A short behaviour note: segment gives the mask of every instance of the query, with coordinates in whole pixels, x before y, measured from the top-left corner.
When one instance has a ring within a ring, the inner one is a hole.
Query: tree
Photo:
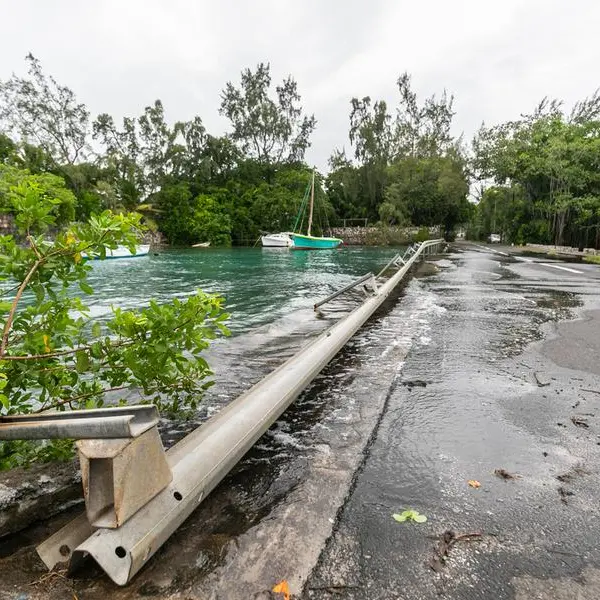
[[[193,217],[191,234],[194,240],[205,241],[209,241],[216,246],[227,246],[231,245],[231,218],[217,199],[210,195],[203,194],[196,197],[193,206]]]
[[[62,226],[74,220],[77,201],[72,191],[66,188],[64,179],[56,175],[47,172],[33,175],[26,171],[13,166],[0,165],[0,210],[7,212],[13,212],[13,206],[15,199],[15,189],[26,189],[31,188],[37,190],[36,193],[42,203],[51,201],[56,203],[52,224]]]
[[[7,135],[0,133],[0,164],[12,164],[18,160],[17,155],[17,149],[16,145]]]
[[[210,383],[211,370],[202,355],[213,337],[227,332],[221,298],[198,292],[184,300],[174,299],[171,303],[160,305],[151,300],[146,308],[128,312],[115,307],[111,319],[102,326],[90,318],[87,306],[72,289],[76,285],[85,295],[94,293],[86,279],[90,269],[86,256],[101,256],[121,243],[134,250],[140,230],[140,216],[135,214],[113,214],[108,211],[91,217],[87,223],[70,225],[49,242],[43,232],[55,223],[62,201],[38,180],[24,175],[18,184],[10,188],[9,199],[22,243],[11,236],[0,236],[0,275],[8,284],[0,305],[0,414],[35,412],[48,409],[100,407],[104,402],[123,403],[131,401],[131,394],[143,401],[152,401],[164,410],[173,411],[194,407]],[[11,466],[31,458],[32,453],[22,455],[23,444],[1,443],[0,448],[0,466]]]
[[[519,119],[488,128],[483,125],[473,141],[474,156],[471,167],[480,179],[493,178],[499,189],[520,190],[519,223],[512,221],[507,234],[511,241],[582,245],[589,239],[589,231],[600,228],[596,207],[600,205],[600,174],[598,168],[598,157],[600,153],[600,100],[597,94],[577,104],[569,116],[563,113],[561,101],[543,99],[531,114],[523,116]],[[488,210],[487,204],[481,204],[481,212]],[[595,245],[600,242],[596,234]]]
[[[239,88],[228,82],[221,95],[220,113],[228,118],[232,127],[231,139],[238,144],[242,152],[262,163],[270,165],[286,162],[298,162],[303,160],[306,149],[310,146],[310,137],[316,126],[314,115],[302,117],[301,98],[297,90],[297,84],[291,76],[284,80],[281,85],[276,86],[276,100],[272,99],[269,95],[271,85],[270,64],[259,63],[254,72],[249,69],[243,71]]]
[[[386,190],[386,201],[383,206],[385,213],[397,219],[405,214],[413,225],[429,227],[443,225],[446,235],[450,235],[456,225],[469,220],[469,204],[467,200],[468,183],[461,160],[457,157],[444,157],[418,158],[412,157],[397,162],[389,168],[388,176],[390,184]]]
[[[373,102],[369,96],[351,99],[349,138],[354,151],[354,163],[348,160],[343,152],[336,151],[330,160],[331,171],[327,180],[328,190],[337,213],[345,218],[367,217],[391,225],[402,225],[409,221],[422,225],[443,225],[448,234],[465,215],[466,205],[467,176],[459,140],[455,140],[450,132],[454,115],[453,98],[444,91],[438,99],[434,94],[419,103],[416,93],[412,89],[410,76],[405,72],[397,80],[399,99],[394,115],[389,113],[387,104],[382,100]]]
[[[387,165],[392,158],[393,152],[393,137],[391,116],[387,112],[387,106],[385,101],[376,101],[371,107],[371,98],[367,96],[360,100],[353,98],[351,104],[349,139],[355,150],[355,157],[361,164],[370,163],[375,163]]]
[[[373,217],[377,214],[378,208],[384,198],[384,191],[386,183],[386,169],[394,153],[394,143],[391,125],[391,117],[387,112],[387,104],[383,101],[378,101],[371,105],[371,98],[367,96],[361,100],[353,98],[351,102],[350,124],[349,139],[354,148],[354,155],[360,166],[357,173],[363,200],[366,204],[366,215]]]
[[[329,172],[325,182],[328,197],[338,217],[344,219],[351,218],[365,218],[372,215],[368,212],[366,204],[362,200],[360,172],[346,156],[344,152],[336,150],[329,159]]]
[[[448,96],[445,90],[438,100],[435,94],[425,99],[422,105],[419,105],[416,94],[411,87],[411,76],[405,72],[398,78],[397,83],[400,99],[396,114],[394,130],[395,153],[397,157],[413,156],[426,157],[437,156],[445,154],[455,147],[455,142],[451,132],[451,125],[455,113],[453,108],[454,96]]]
[[[156,100],[154,104],[145,108],[143,114],[136,118],[125,117],[120,129],[109,114],[100,114],[93,124],[94,138],[100,141],[105,148],[103,160],[107,173],[117,192],[121,205],[132,210],[141,202],[150,202],[163,186],[184,180],[201,191],[212,178],[228,173],[238,157],[231,143],[224,138],[216,138],[207,134],[199,116],[187,122],[177,122],[172,126],[166,122],[164,108],[160,100]]]
[[[14,75],[8,80],[0,83],[0,124],[4,125],[6,131],[17,136],[24,142],[33,143],[43,149],[52,159],[56,165],[73,164],[85,157],[88,151],[89,113],[84,104],[79,103],[73,91],[65,86],[59,85],[53,77],[45,75],[39,62],[31,53],[26,58],[29,68],[29,78],[21,78]]]
[[[148,183],[141,159],[142,152],[138,132],[137,120],[124,116],[121,130],[116,125],[112,117],[105,113],[98,116],[93,123],[93,137],[103,144],[105,151],[102,161],[110,175],[110,180],[114,185],[119,202],[124,208],[133,209],[148,195]]]

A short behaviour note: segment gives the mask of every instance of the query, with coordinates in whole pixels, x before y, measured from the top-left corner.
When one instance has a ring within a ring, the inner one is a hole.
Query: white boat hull
[[[263,247],[292,247],[294,244],[292,238],[286,233],[279,233],[275,234],[271,234],[265,235],[261,237],[261,242]]]
[[[113,250],[107,250],[105,259],[133,258],[141,257],[145,256],[149,254],[150,245],[138,245],[136,248],[136,253],[134,254],[129,251],[129,249],[124,246],[119,246]],[[95,260],[101,260],[100,256],[92,256],[88,259]]]

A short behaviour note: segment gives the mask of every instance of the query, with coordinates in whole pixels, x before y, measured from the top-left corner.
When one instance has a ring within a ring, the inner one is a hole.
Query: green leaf
[[[45,295],[45,291],[42,285],[32,285],[31,288],[34,292],[36,297],[36,299],[39,303],[43,302]]]
[[[76,351],[76,369],[78,373],[82,373],[86,372],[89,368],[90,363],[89,358],[87,351],[83,350]]]
[[[86,294],[90,295],[94,293],[93,289],[89,284],[84,281],[79,281],[79,286],[82,291]]]
[[[423,523],[427,521],[427,516],[420,514],[417,510],[409,509],[404,511],[400,514],[393,514],[392,516],[395,520],[399,522],[403,522],[411,520],[417,523]]]
[[[97,338],[101,336],[102,330],[101,326],[99,322],[95,322],[92,326],[92,337]]]

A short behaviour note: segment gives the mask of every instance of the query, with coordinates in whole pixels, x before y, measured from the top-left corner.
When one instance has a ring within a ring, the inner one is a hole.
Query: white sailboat
[[[289,233],[285,232],[280,233],[270,234],[261,236],[261,243],[263,247],[292,247],[293,243],[292,239]]]
[[[311,181],[307,187],[296,221],[294,228],[294,232],[285,232],[273,234],[268,234],[261,237],[261,242],[263,247],[285,247],[298,250],[321,249],[330,249],[337,248],[344,241],[334,237],[313,236],[311,233],[313,221],[315,182],[315,172],[313,171]],[[297,230],[302,220],[307,204],[309,209],[307,235],[300,234]]]

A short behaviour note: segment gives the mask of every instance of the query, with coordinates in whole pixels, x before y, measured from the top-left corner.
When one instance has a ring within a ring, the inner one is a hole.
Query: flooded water
[[[557,342],[552,364],[542,359],[532,344],[549,336],[558,321],[574,317],[576,308],[597,300],[598,271],[580,269],[568,279],[545,265],[516,263],[508,258],[497,260],[490,253],[464,252],[437,263],[442,271],[424,282],[421,290],[437,310],[430,315],[425,343],[415,342],[402,368],[401,383],[392,390],[376,438],[319,564],[302,597],[311,600],[374,600],[393,597],[400,584],[401,598],[419,600],[444,597],[454,600],[515,597],[510,578],[525,573],[562,575],[578,571],[583,563],[565,565],[552,554],[554,548],[572,556],[591,556],[598,561],[596,537],[586,535],[588,519],[597,513],[596,490],[577,489],[577,507],[584,516],[566,510],[560,499],[556,475],[578,465],[596,465],[598,453],[597,431],[584,436],[575,427],[567,428],[572,413],[597,414],[598,398],[585,396],[579,388],[598,389],[589,372],[562,371],[557,365],[569,359],[571,369],[579,368],[590,347],[583,334],[590,324],[582,320],[574,340]],[[445,531],[478,532],[482,540],[455,548],[447,565],[437,571],[431,566],[441,534]],[[400,525],[391,516],[411,507],[428,516],[425,525]],[[512,486],[494,474],[500,467],[517,474]],[[477,480],[480,490],[468,486],[468,480]],[[552,597],[533,594],[526,597]]]
[[[341,297],[317,314],[312,310],[315,302],[365,273],[378,272],[399,249],[391,248],[351,247],[333,251],[311,252],[291,252],[286,249],[243,248],[166,251],[146,257],[94,263],[90,281],[95,293],[90,302],[92,316],[101,320],[109,317],[111,305],[129,309],[146,305],[151,298],[164,303],[175,297],[184,298],[198,289],[223,296],[226,310],[230,315],[229,326],[232,336],[215,340],[207,353],[207,359],[215,374],[216,384],[201,405],[195,422],[203,420],[260,379],[293,354],[311,337],[319,333],[354,307],[365,295],[358,290]],[[174,424],[171,433],[177,438],[177,431],[189,430],[192,424]]]
[[[334,251],[310,252],[291,252],[285,249],[243,248],[164,251],[145,257],[112,261],[94,261],[90,282],[95,291],[91,304],[92,314],[101,317],[108,315],[111,305],[123,308],[133,308],[146,305],[151,298],[161,301],[167,301],[174,297],[184,298],[198,289],[225,297],[227,311],[231,314],[230,328],[235,337],[260,327],[293,320],[299,323],[309,317],[316,300],[371,270],[377,270],[399,250],[387,248],[352,247]]]

